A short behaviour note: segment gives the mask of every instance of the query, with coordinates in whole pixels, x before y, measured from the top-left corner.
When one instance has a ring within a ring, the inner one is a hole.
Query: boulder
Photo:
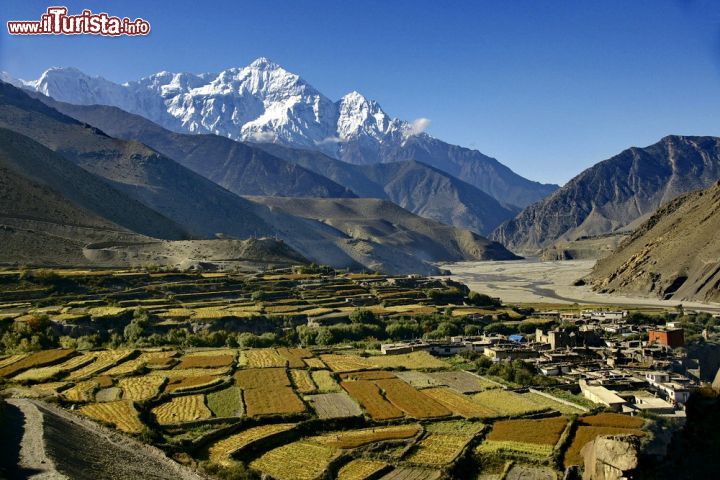
[[[583,480],[619,480],[629,478],[628,474],[638,467],[638,458],[640,446],[640,439],[633,435],[609,435],[598,437],[584,446],[581,451],[584,461],[584,467]]]

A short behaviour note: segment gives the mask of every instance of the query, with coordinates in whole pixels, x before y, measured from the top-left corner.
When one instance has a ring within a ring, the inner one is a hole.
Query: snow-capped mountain
[[[161,72],[140,80],[120,85],[100,77],[91,77],[73,68],[51,68],[34,81],[10,81],[64,102],[83,105],[101,104],[114,106],[143,116],[171,130],[195,133],[213,133],[241,141],[264,143],[279,143],[291,146],[318,149],[336,156],[343,142],[357,141],[370,147],[391,139],[397,140],[418,133],[410,123],[390,118],[376,102],[367,99],[357,92],[351,92],[335,103],[296,75],[265,58],[260,58],[243,68],[231,68],[216,74],[194,74]]]
[[[324,95],[300,77],[265,58],[259,58],[246,67],[228,69],[218,73],[198,74],[161,72],[136,81],[118,84],[99,77],[91,77],[74,68],[50,68],[35,81],[18,80],[0,71],[0,80],[46,95],[62,102],[79,105],[108,105],[142,116],[172,131],[183,133],[212,133],[239,141],[266,144],[270,143],[320,152],[349,163],[362,165],[409,160],[420,161],[444,171],[480,189],[505,204],[523,207],[543,198],[556,189],[556,185],[544,185],[527,180],[481,152],[448,144],[423,133],[429,120],[421,119],[409,122],[390,117],[377,103],[354,91],[335,102]]]

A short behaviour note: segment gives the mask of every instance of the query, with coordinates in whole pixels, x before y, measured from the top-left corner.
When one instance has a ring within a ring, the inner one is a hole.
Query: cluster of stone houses
[[[479,352],[496,362],[520,360],[533,364],[539,373],[556,378],[561,386],[580,391],[588,399],[616,410],[631,413],[647,412],[684,419],[684,408],[692,390],[699,386],[699,378],[696,371],[688,369],[684,351],[680,349],[684,344],[683,330],[672,326],[630,325],[625,322],[628,315],[626,311],[584,311],[579,314],[569,315],[556,312],[541,312],[536,318],[561,320],[560,326],[545,330],[538,328],[534,335],[500,335],[469,337],[453,337],[443,341],[429,341],[421,340],[381,345],[384,354],[396,354],[422,350],[438,355],[452,355],[465,351]],[[647,341],[635,339],[640,332],[647,333]]]

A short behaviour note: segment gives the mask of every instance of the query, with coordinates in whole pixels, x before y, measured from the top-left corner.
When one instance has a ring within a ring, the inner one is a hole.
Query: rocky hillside
[[[489,234],[493,229],[516,214],[520,209],[501,203],[483,191],[441,170],[413,160],[363,165],[350,164],[327,156],[320,152],[295,149],[273,144],[262,144],[261,147],[280,157],[322,174],[347,187],[360,197],[387,199],[420,216],[485,235]]]
[[[444,244],[447,240],[446,229],[452,229],[465,243],[467,248],[453,250],[442,248],[426,251],[419,248],[426,244],[398,243],[397,239],[408,235],[408,228],[387,223],[387,235],[366,239],[358,239],[317,219],[292,214],[240,197],[139,142],[115,139],[95,128],[64,115],[6,83],[0,83],[0,127],[28,137],[54,153],[52,158],[61,160],[58,169],[68,162],[80,168],[132,200],[155,212],[158,219],[165,218],[196,239],[244,239],[260,237],[273,237],[283,241],[298,254],[310,261],[327,264],[337,268],[378,269],[390,273],[437,273],[438,269],[429,262],[491,258],[494,253],[504,258],[510,253],[501,247],[497,250],[483,248],[491,242],[468,231],[462,231],[427,220],[431,228],[422,223],[416,224],[428,244]],[[202,244],[192,250],[192,258],[202,258]],[[112,205],[97,205],[94,211],[112,212]],[[413,217],[417,217],[395,205],[397,210]],[[168,256],[175,258],[176,254],[171,252]]]
[[[350,190],[317,173],[294,163],[280,159],[259,148],[216,135],[208,134],[202,135],[182,134],[169,131],[140,116],[126,112],[116,107],[96,105],[74,105],[56,101],[41,94],[33,94],[46,104],[71,117],[100,129],[113,137],[142,142],[166,156],[234,193],[241,195],[257,195],[303,197],[326,197],[337,198],[355,196]]]
[[[3,74],[6,81],[64,102],[81,105],[110,105],[140,115],[172,131],[197,134],[210,133],[242,142],[271,143],[323,152],[335,158],[354,164],[369,164],[407,160],[415,160],[438,168],[476,187],[504,203],[523,207],[544,197],[558,187],[527,180],[495,160],[477,151],[451,145],[436,139],[424,132],[429,122],[425,119],[406,121],[392,117],[384,111],[378,103],[354,91],[334,102],[296,74],[265,58],[259,58],[247,66],[230,68],[220,72],[203,74],[161,72],[139,80],[120,85],[99,77],[91,77],[74,68],[50,68],[36,80],[24,81]]]
[[[426,135],[416,135],[399,144],[384,144],[381,149],[379,155],[383,162],[411,160],[427,164],[444,171],[485,192],[504,204],[523,208],[548,196],[560,187],[553,184],[543,184],[529,180],[517,174],[497,160],[478,151],[450,144]],[[341,159],[348,160],[344,155]]]
[[[588,280],[600,292],[636,293],[676,300],[720,301],[720,243],[717,236],[720,231],[720,181],[713,187],[681,196],[663,206],[622,243],[615,253],[597,263]]]
[[[503,222],[513,217],[519,210],[501,204],[485,192],[440,170],[415,161],[396,162],[365,165],[354,165],[329,157],[318,151],[297,149],[274,144],[245,144],[215,135],[194,135],[173,133],[139,116],[125,112],[115,107],[74,105],[56,101],[48,97],[35,93],[41,101],[67,115],[98,128],[109,135],[123,139],[140,141],[192,170],[239,195],[342,198],[355,196],[388,199],[418,215],[486,235]]]
[[[81,168],[54,152],[25,136],[0,127],[0,166],[6,173],[3,203],[0,212],[7,217],[14,211],[16,217],[55,219],[63,223],[77,225],[86,225],[91,215],[97,224],[117,230],[122,229],[157,238],[172,240],[188,238],[188,234],[177,224],[111,186],[103,179]],[[16,192],[16,196],[10,197],[10,191]],[[70,209],[77,213],[77,217],[71,214]],[[27,189],[33,189],[36,193],[32,194]],[[50,192],[41,196],[40,192]],[[10,174],[15,180],[10,181]]]
[[[546,199],[524,209],[518,216],[502,225],[492,233],[491,238],[502,243],[515,251],[531,252],[551,245],[559,240],[571,241],[581,237],[600,235],[630,229],[647,219],[657,208],[680,195],[694,190],[708,187],[720,178],[720,139],[715,137],[668,136],[652,146],[644,148],[631,148],[584,171]]]
[[[471,259],[484,260],[511,260],[519,258],[497,243],[490,241],[471,232],[440,224],[434,221],[416,216],[390,202],[374,199],[292,199],[277,197],[252,198],[257,201],[290,214],[321,221],[353,238],[359,245],[368,241],[395,248],[403,252],[413,252],[416,257],[430,262],[438,258],[449,258],[453,260]],[[395,261],[389,257],[386,261]]]

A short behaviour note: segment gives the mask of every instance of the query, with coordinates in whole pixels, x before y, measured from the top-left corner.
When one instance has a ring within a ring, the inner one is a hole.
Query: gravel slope
[[[166,457],[160,450],[141,443],[70,412],[36,400],[15,398],[6,400],[13,407],[19,410],[24,417],[17,472],[9,478],[27,478],[47,480],[74,479],[79,480],[111,479],[116,480],[154,479],[163,480],[198,480],[204,478]],[[11,439],[19,437],[10,435]]]

